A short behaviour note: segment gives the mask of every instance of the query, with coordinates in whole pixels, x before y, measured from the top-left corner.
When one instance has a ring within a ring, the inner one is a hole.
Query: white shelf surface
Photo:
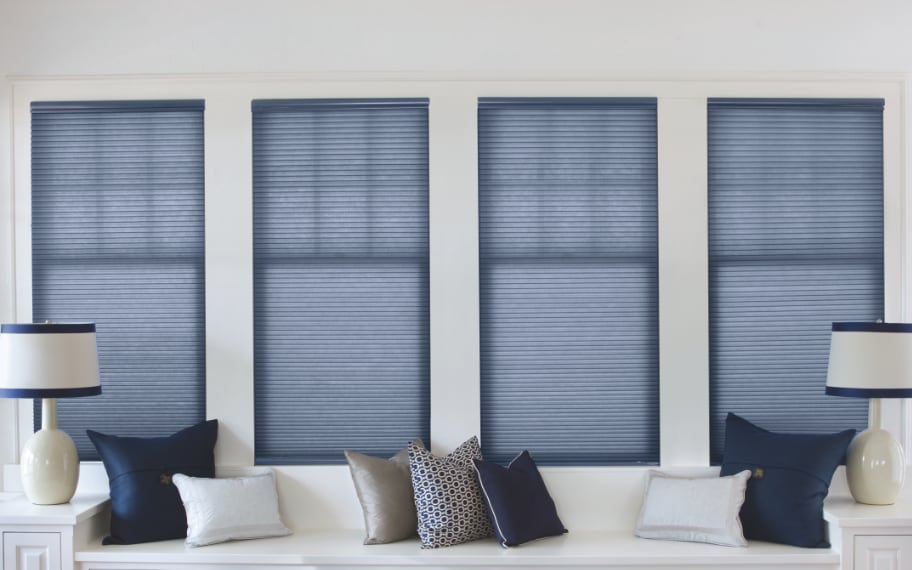
[[[81,495],[75,496],[71,502],[59,505],[35,505],[28,501],[24,495],[16,493],[0,493],[0,525],[28,525],[32,526],[49,525],[74,525],[91,517],[107,507],[109,499],[106,495],[99,494]]]
[[[842,527],[875,528],[912,527],[912,503],[903,501],[890,505],[879,506],[856,503],[851,497],[830,497],[825,504],[825,519],[832,524],[837,524]]]

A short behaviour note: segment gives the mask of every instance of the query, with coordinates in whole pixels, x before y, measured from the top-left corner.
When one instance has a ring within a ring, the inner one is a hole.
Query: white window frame
[[[13,260],[15,274],[11,282],[0,281],[0,298],[14,305],[13,320],[28,320],[31,314],[30,157],[30,102],[40,100],[172,99],[205,98],[207,390],[207,416],[221,422],[216,458],[219,465],[250,465],[254,463],[253,361],[251,100],[270,98],[429,97],[430,128],[431,444],[437,451],[449,450],[480,429],[478,291],[477,162],[477,97],[658,97],[660,393],[661,465],[667,467],[709,465],[709,428],[706,102],[709,97],[884,98],[885,303],[887,320],[910,322],[909,292],[912,281],[910,258],[910,175],[905,165],[912,164],[912,129],[910,117],[912,81],[890,75],[705,77],[701,78],[637,79],[598,76],[555,80],[551,77],[510,80],[495,78],[419,74],[407,77],[340,75],[77,78],[12,78],[12,184],[0,184],[0,201],[10,207],[14,239],[1,254]],[[909,449],[912,442],[912,405],[896,401],[885,406],[885,422]],[[20,446],[32,431],[31,402],[22,400],[15,418],[0,418],[0,431],[12,430]]]

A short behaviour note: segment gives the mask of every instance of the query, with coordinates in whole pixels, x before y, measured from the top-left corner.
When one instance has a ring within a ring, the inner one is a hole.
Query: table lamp
[[[97,395],[101,393],[95,331],[95,323],[48,323],[44,324],[0,324],[0,397],[13,398],[42,398],[42,428],[31,436],[22,450],[20,465],[23,489],[28,499],[34,504],[43,505],[67,503],[73,497],[78,482],[79,460],[73,439],[57,427],[56,398]]]
[[[857,502],[875,505],[893,504],[902,488],[905,469],[905,461],[902,447],[890,433],[881,427],[881,398],[912,398],[912,324],[897,323],[837,322],[832,324],[831,344],[825,393],[832,395],[869,398],[869,427],[856,436],[849,447],[846,464],[846,472],[850,491]]]

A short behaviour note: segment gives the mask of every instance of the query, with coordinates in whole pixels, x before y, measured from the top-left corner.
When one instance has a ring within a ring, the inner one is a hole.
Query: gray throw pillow
[[[351,474],[364,516],[366,536],[364,541],[366,545],[395,542],[416,536],[417,517],[409,464],[407,447],[389,459],[374,457],[351,451],[344,452],[349,465]],[[413,443],[423,448],[423,442],[419,439]]]

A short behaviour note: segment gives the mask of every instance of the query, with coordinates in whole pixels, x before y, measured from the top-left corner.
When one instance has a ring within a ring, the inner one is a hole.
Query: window
[[[484,98],[479,103],[479,181],[481,352],[481,434],[486,458],[504,462],[523,449],[530,449],[538,462],[554,464],[622,464],[659,462],[658,379],[658,321],[656,103],[654,99],[516,99]]]
[[[883,225],[883,100],[784,100],[712,99],[709,103],[709,179],[711,454],[714,464],[722,459],[725,414],[732,411],[774,431],[823,432],[866,427],[867,401],[824,395],[831,322],[845,320],[873,321],[884,316]]]
[[[262,100],[253,102],[255,446],[256,461],[261,464],[342,463],[344,448],[379,455],[396,453],[412,438],[429,438],[428,110],[427,100]]]
[[[119,435],[150,436],[166,435],[205,418],[205,371],[203,101],[120,101],[116,102],[36,102],[32,104],[32,271],[33,319],[37,321],[95,320],[103,395],[59,402],[59,427],[72,436],[82,460],[99,459],[85,432],[86,428]],[[40,406],[36,401],[35,426],[40,427]]]

